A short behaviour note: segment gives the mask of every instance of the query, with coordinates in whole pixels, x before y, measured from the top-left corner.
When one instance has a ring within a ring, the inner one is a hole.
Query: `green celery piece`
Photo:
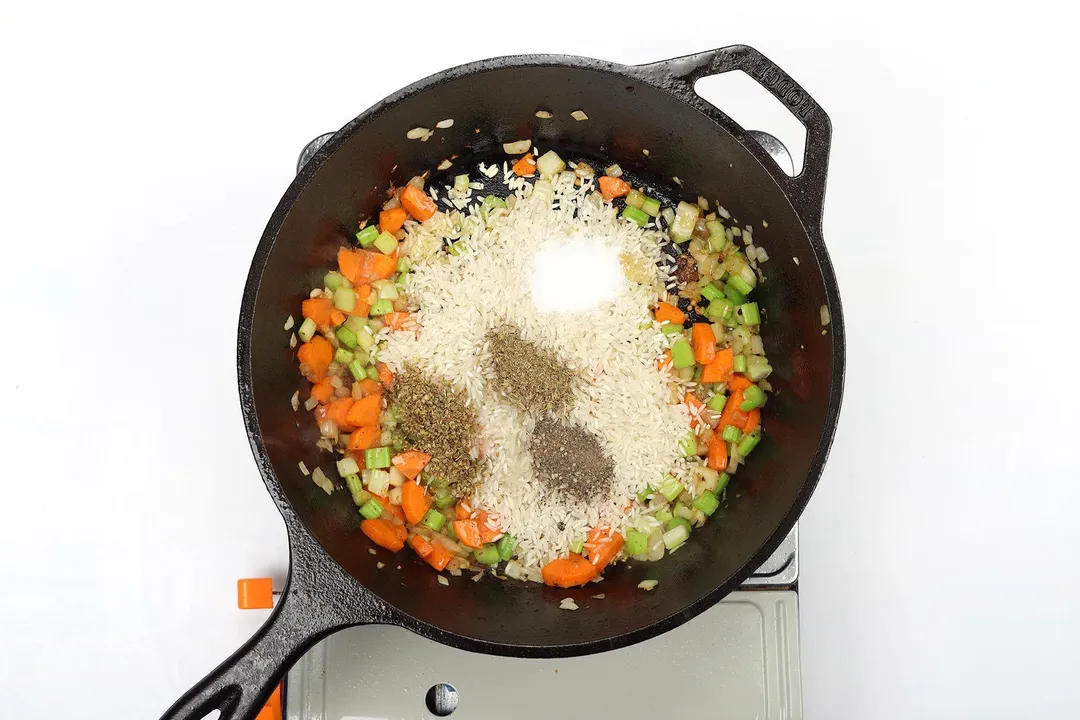
[[[749,294],[753,290],[753,286],[748,283],[739,275],[732,275],[727,282],[736,290],[744,296]]]
[[[381,316],[393,312],[393,301],[383,298],[376,301],[370,308],[369,315],[375,317]]]
[[[398,259],[397,270],[400,273],[408,273],[411,269],[411,263],[407,257],[402,257]]]
[[[711,282],[710,282],[699,288],[701,295],[711,302],[724,297],[723,292],[715,285]]]
[[[745,355],[740,354],[734,357],[734,371],[738,373],[745,373],[747,370],[747,359]]]
[[[365,451],[365,466],[369,469],[374,469],[387,468],[391,466],[391,449],[388,447],[381,447],[377,448],[370,448]]]
[[[481,548],[474,551],[474,555],[478,563],[486,565],[494,565],[498,563],[500,559],[499,553],[497,547],[492,543],[486,543]]]
[[[574,540],[571,544],[570,549],[572,553],[580,554],[584,546],[584,539],[579,539]]]
[[[689,523],[684,520],[685,525],[677,525],[664,533],[663,538],[664,543],[667,550],[671,551],[676,549],[686,542],[690,534]]]
[[[324,278],[324,286],[328,289],[333,292],[339,288],[344,286],[344,278],[338,271],[329,271]]]
[[[422,524],[433,530],[438,531],[442,529],[446,522],[446,516],[434,509],[429,509],[422,521]]]
[[[634,528],[629,528],[626,530],[625,545],[627,554],[634,556],[638,556],[646,554],[647,550],[647,535],[644,533]]]
[[[763,405],[765,401],[766,397],[765,393],[756,385],[751,385],[744,390],[744,399],[738,408],[744,412],[748,412]]]
[[[298,329],[297,333],[301,341],[306,343],[310,341],[318,330],[316,323],[310,318],[305,318]]]
[[[621,217],[631,220],[640,227],[642,227],[649,222],[649,217],[646,213],[639,209],[628,204],[623,210]]]
[[[721,435],[721,439],[726,442],[738,442],[742,435],[742,433],[738,427],[734,425],[729,425],[723,428]]]
[[[686,458],[697,454],[697,440],[696,435],[692,429],[680,440],[680,448]]]
[[[516,545],[516,539],[511,535],[505,534],[497,541],[496,546],[500,559],[504,561],[509,561],[513,555]]]
[[[672,361],[674,369],[681,369],[691,367],[695,364],[694,353],[691,345],[684,337],[674,343],[670,348],[672,356]]]
[[[659,200],[651,197],[646,197],[640,207],[640,209],[648,215],[655,218],[659,214],[661,205]]]
[[[378,372],[376,368],[369,366],[365,371],[368,378],[372,380],[378,381],[380,380]]]
[[[366,248],[373,244],[380,233],[376,225],[370,225],[356,233],[356,242],[362,247]]]
[[[646,199],[646,196],[638,190],[632,188],[628,193],[625,200],[626,204],[627,205],[640,210]]]
[[[356,382],[366,378],[366,373],[362,364],[358,358],[355,358],[346,364],[348,369]]]
[[[750,356],[747,360],[747,365],[746,372],[748,376],[752,381],[757,382],[765,378],[772,372],[772,368],[767,359],[761,356]]]
[[[717,393],[710,397],[706,404],[709,408],[722,413],[727,401],[727,395],[723,393]]]
[[[340,287],[333,292],[333,303],[335,307],[345,313],[350,313],[355,309],[356,299],[356,293],[352,288]]]
[[[725,473],[721,473],[718,479],[717,487],[714,492],[718,495],[725,489],[729,482],[731,478],[730,474]]]
[[[382,514],[384,508],[378,500],[374,498],[370,498],[364,505],[360,507],[360,513],[367,519],[373,520],[379,518]]]
[[[670,502],[674,502],[684,490],[683,486],[677,479],[670,475],[665,475],[663,484],[659,488],[662,495]]]
[[[754,302],[750,302],[740,306],[740,319],[743,324],[748,325],[759,325],[761,320],[758,303]]]
[[[351,349],[356,347],[358,342],[356,334],[343,325],[336,330],[336,335],[339,342],[346,347]]]
[[[353,361],[354,356],[353,352],[343,347],[338,347],[334,354],[334,360],[340,364],[345,365]]]
[[[662,333],[667,334],[675,334],[683,332],[684,328],[682,325],[670,323],[666,323],[661,326]]]
[[[746,298],[745,294],[739,291],[733,282],[734,278],[729,278],[729,279],[724,289],[725,296],[734,304],[741,304],[745,302]]]
[[[761,436],[759,429],[755,429],[754,431],[748,434],[739,441],[737,448],[740,455],[744,457],[748,456],[758,444],[760,442]]]
[[[719,499],[712,493],[707,491],[694,500],[693,507],[701,511],[708,516],[712,516],[719,507]]]
[[[373,243],[375,247],[383,253],[383,254],[390,255],[397,249],[398,243],[397,239],[392,234],[385,232],[381,232]]]

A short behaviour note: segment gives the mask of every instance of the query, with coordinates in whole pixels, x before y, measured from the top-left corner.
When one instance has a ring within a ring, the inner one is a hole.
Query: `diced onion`
[[[295,391],[290,399],[290,404],[294,412],[298,410],[299,406],[299,392]]]
[[[291,329],[295,324],[295,320],[293,316],[289,315],[284,325],[284,330],[287,331]]]
[[[537,159],[537,168],[542,176],[550,176],[555,175],[565,170],[566,164],[558,154],[549,150]]]
[[[390,490],[388,496],[391,505],[400,506],[402,503],[402,498],[403,492],[400,487],[395,487]]]
[[[623,172],[621,168],[618,164],[614,164],[606,168],[605,172],[606,176],[618,178],[622,176]]]
[[[442,129],[446,129],[452,127],[455,121],[451,118],[447,118],[436,123],[436,128]]]
[[[311,474],[312,479],[318,487],[319,487],[327,494],[331,494],[334,488],[333,484],[322,470],[323,469],[317,467]]]
[[[437,167],[438,170],[445,170],[451,167],[454,164],[448,159],[444,159]]]
[[[588,120],[587,114],[583,111],[579,109],[571,112],[571,116],[577,121],[581,121]]]
[[[309,397],[304,403],[304,409],[309,412],[315,408],[318,404],[318,399],[314,397]]]
[[[831,318],[830,313],[826,305],[822,305],[819,310],[821,325],[826,326],[830,324]]]
[[[422,127],[417,127],[410,129],[407,133],[407,138],[411,140],[420,139],[430,131],[426,128]]]
[[[399,488],[405,483],[407,479],[397,467],[392,466],[389,469],[389,482],[392,487]]]
[[[304,476],[308,476],[310,473],[308,469],[303,461],[299,461],[298,466],[301,472]]]
[[[504,152],[509,155],[521,155],[529,151],[532,144],[531,139],[527,139],[518,141],[503,143]]]
[[[552,113],[546,110],[538,110],[535,114],[536,117],[542,119],[549,119],[553,117]]]
[[[658,580],[652,579],[648,579],[640,582],[637,587],[644,590],[649,591],[653,590],[658,584]]]
[[[342,476],[359,473],[360,469],[358,464],[354,458],[350,457],[344,457],[336,463],[338,473]]]

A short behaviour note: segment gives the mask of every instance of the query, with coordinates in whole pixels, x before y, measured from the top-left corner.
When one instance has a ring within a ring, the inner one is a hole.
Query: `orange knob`
[[[282,720],[281,693],[281,685],[279,684],[275,689],[267,702],[256,717],[256,720]]]
[[[237,580],[237,601],[239,609],[268,609],[273,607],[273,587],[271,578],[246,578]]]

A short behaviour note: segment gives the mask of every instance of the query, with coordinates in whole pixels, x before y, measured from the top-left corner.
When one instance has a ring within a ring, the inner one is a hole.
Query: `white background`
[[[0,3],[0,445],[4,490],[0,504],[0,685],[4,717],[153,718],[257,628],[265,614],[235,610],[235,578],[283,573],[287,560],[284,530],[250,458],[235,389],[235,330],[240,296],[252,251],[306,141],[343,123],[401,85],[460,62],[514,52],[568,52],[633,64],[739,42],[755,45],[798,79],[829,112],[835,132],[824,229],[843,293],[849,339],[846,399],[831,461],[801,524],[802,669],[808,718],[1074,717],[1080,698],[1076,659],[1080,474],[1077,410],[1076,191],[1074,40],[1064,36],[1065,20],[1026,2],[995,15],[988,4],[833,2],[614,5],[594,2],[538,4],[292,3],[285,9],[266,3]],[[772,108],[748,119],[767,131],[788,121]],[[708,95],[740,120],[741,92]]]

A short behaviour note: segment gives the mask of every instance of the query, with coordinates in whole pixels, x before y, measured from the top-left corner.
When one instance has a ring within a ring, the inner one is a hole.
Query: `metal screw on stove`
[[[458,694],[455,687],[447,683],[440,683],[431,687],[426,695],[425,701],[429,711],[436,716],[441,717],[448,716],[456,710],[458,703]]]

